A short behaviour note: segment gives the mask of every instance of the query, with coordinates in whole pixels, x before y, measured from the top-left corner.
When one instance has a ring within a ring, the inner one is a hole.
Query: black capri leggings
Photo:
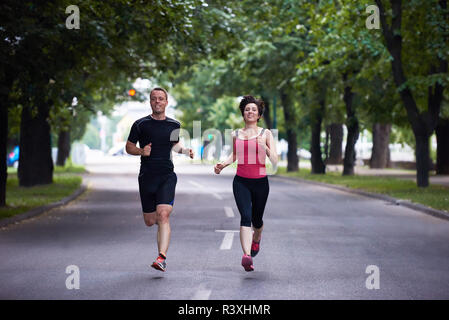
[[[241,221],[240,226],[251,227],[251,222],[254,228],[260,229],[263,225],[263,215],[269,192],[269,185],[267,176],[255,179],[246,178],[236,175],[233,181],[233,191],[236,203],[241,216]]]

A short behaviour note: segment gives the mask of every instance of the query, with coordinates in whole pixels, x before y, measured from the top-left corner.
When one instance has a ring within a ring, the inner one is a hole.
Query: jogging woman
[[[245,123],[245,127],[234,131],[232,135],[233,137],[233,149],[232,153],[226,161],[216,164],[214,168],[216,174],[238,159],[237,171],[233,181],[233,191],[236,203],[241,216],[240,229],[240,239],[243,251],[242,265],[246,271],[253,271],[254,269],[252,258],[256,256],[259,251],[263,227],[263,215],[269,192],[269,182],[266,174],[265,159],[267,155],[274,166],[277,162],[277,154],[272,133],[269,130],[256,126],[263,113],[264,109],[264,102],[251,96],[244,96],[240,103],[239,107]],[[251,225],[254,230],[251,230]]]

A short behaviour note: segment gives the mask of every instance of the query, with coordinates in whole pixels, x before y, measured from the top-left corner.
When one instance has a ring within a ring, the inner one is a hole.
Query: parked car
[[[19,146],[15,146],[12,152],[7,155],[7,166],[13,167],[16,168],[18,167],[19,155]]]
[[[108,152],[108,155],[115,156],[127,156],[126,149],[125,151],[126,142],[120,142],[112,147]]]

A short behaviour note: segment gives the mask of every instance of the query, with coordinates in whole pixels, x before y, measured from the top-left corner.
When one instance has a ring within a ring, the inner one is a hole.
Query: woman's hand
[[[267,144],[267,140],[265,135],[261,136],[258,136],[257,139],[258,147],[264,151],[266,152],[268,148]]]
[[[220,172],[224,169],[225,165],[221,162],[222,163],[218,163],[214,166],[214,170],[216,174],[220,174]]]

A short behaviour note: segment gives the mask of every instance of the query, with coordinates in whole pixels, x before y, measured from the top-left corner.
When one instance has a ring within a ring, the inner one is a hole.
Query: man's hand
[[[188,155],[192,160],[194,157],[194,153],[193,149],[189,148],[181,148],[180,152],[179,153]]]
[[[143,152],[142,156],[150,156],[151,151],[151,147],[152,143],[150,143],[143,148]]]

